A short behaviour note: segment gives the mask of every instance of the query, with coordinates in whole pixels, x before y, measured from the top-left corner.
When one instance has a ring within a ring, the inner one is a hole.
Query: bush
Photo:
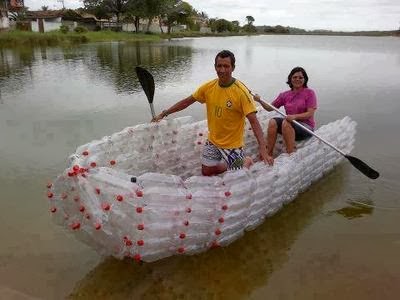
[[[119,25],[115,27],[111,27],[111,31],[117,32],[121,32],[122,30],[122,26],[119,26]]]
[[[85,27],[81,26],[78,26],[73,30],[77,33],[84,33],[88,31],[89,30]]]
[[[27,21],[17,21],[16,24],[16,29],[22,31],[32,31],[31,26],[31,22]]]
[[[59,30],[63,33],[66,34],[68,31],[69,33],[69,27],[65,25],[61,25]]]

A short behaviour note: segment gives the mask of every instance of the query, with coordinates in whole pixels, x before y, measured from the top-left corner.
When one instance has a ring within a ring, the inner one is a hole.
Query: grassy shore
[[[160,36],[155,34],[140,34],[123,32],[103,31],[96,32],[74,33],[76,32],[63,33],[56,31],[46,33],[42,33],[21,31],[11,31],[9,32],[4,32],[0,33],[0,47],[38,46],[71,46],[84,43],[106,41],[152,41],[161,40]]]
[[[225,36],[240,36],[249,35],[249,33],[203,33],[191,31],[167,34],[150,34],[126,32],[102,31],[95,32],[91,31],[82,33],[71,32],[65,33],[58,31],[43,33],[20,31],[12,31],[8,32],[0,32],[0,47],[7,48],[26,46],[63,46],[67,47],[90,42],[117,41],[159,41],[165,39],[189,37]],[[321,35],[361,35],[371,36],[394,35],[398,32],[377,32],[347,33],[340,33],[329,32]],[[322,33],[309,33],[307,34],[320,35]],[[257,33],[253,33],[252,35],[257,35]]]
[[[167,34],[150,34],[126,32],[103,31],[78,33],[73,32],[63,33],[56,31],[46,33],[42,33],[21,31],[12,31],[8,32],[0,32],[0,47],[40,46],[71,46],[84,43],[92,42],[115,41],[159,41],[165,39],[189,37],[223,36],[230,36],[249,35],[245,33],[209,33],[211,34],[196,32],[183,32]]]
[[[165,39],[189,37],[223,36],[231,36],[250,35],[247,33],[202,33],[194,31],[189,31],[167,34],[165,33],[161,34],[153,33],[149,34],[143,33],[106,31],[91,31],[80,33],[73,32],[63,33],[59,31],[55,31],[43,33],[23,31],[13,30],[15,31],[4,32],[0,32],[0,47],[38,46],[71,46],[83,43],[100,42],[123,41],[131,42],[140,41],[159,41]]]

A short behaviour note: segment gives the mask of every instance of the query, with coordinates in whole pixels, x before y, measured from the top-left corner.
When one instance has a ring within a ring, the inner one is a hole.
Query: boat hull
[[[257,161],[251,168],[226,172],[220,176],[206,177],[200,175],[200,153],[207,136],[206,121],[194,122],[189,116],[153,124],[141,124],[79,147],[69,160],[67,169],[48,187],[48,197],[53,218],[56,223],[65,227],[80,240],[92,247],[101,254],[119,258],[128,257],[149,262],[177,254],[193,254],[205,251],[213,247],[226,246],[243,235],[245,231],[253,229],[279,210],[343,160],[343,156],[313,137],[298,144],[297,151],[290,156],[285,153],[278,155],[273,167]],[[350,153],[353,147],[356,124],[349,117],[322,126],[317,130],[318,134],[346,153]],[[247,153],[256,160],[258,155],[258,145],[247,123],[245,136]],[[257,114],[265,132],[268,121],[274,114],[261,111]],[[277,143],[278,152],[283,150],[283,143]]]

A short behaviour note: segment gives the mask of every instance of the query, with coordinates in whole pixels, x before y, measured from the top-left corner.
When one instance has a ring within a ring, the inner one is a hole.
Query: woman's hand
[[[296,120],[296,115],[288,115],[287,114],[286,119],[288,122],[293,122],[291,121]]]

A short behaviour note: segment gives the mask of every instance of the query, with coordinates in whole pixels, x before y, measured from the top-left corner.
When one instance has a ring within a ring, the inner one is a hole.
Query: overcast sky
[[[355,30],[394,30],[400,28],[400,0],[189,0],[185,2],[189,2],[196,10],[205,12],[211,18],[223,18],[230,21],[237,20],[243,26],[246,21],[246,16],[252,16],[255,20],[254,25],[279,25],[297,27],[305,29],[324,29],[350,31]],[[45,4],[51,9],[57,9],[62,7],[62,4],[56,0],[25,0],[25,5],[32,10],[39,9]],[[81,1],[77,0],[64,0],[64,4],[66,8],[75,8],[83,6]]]

